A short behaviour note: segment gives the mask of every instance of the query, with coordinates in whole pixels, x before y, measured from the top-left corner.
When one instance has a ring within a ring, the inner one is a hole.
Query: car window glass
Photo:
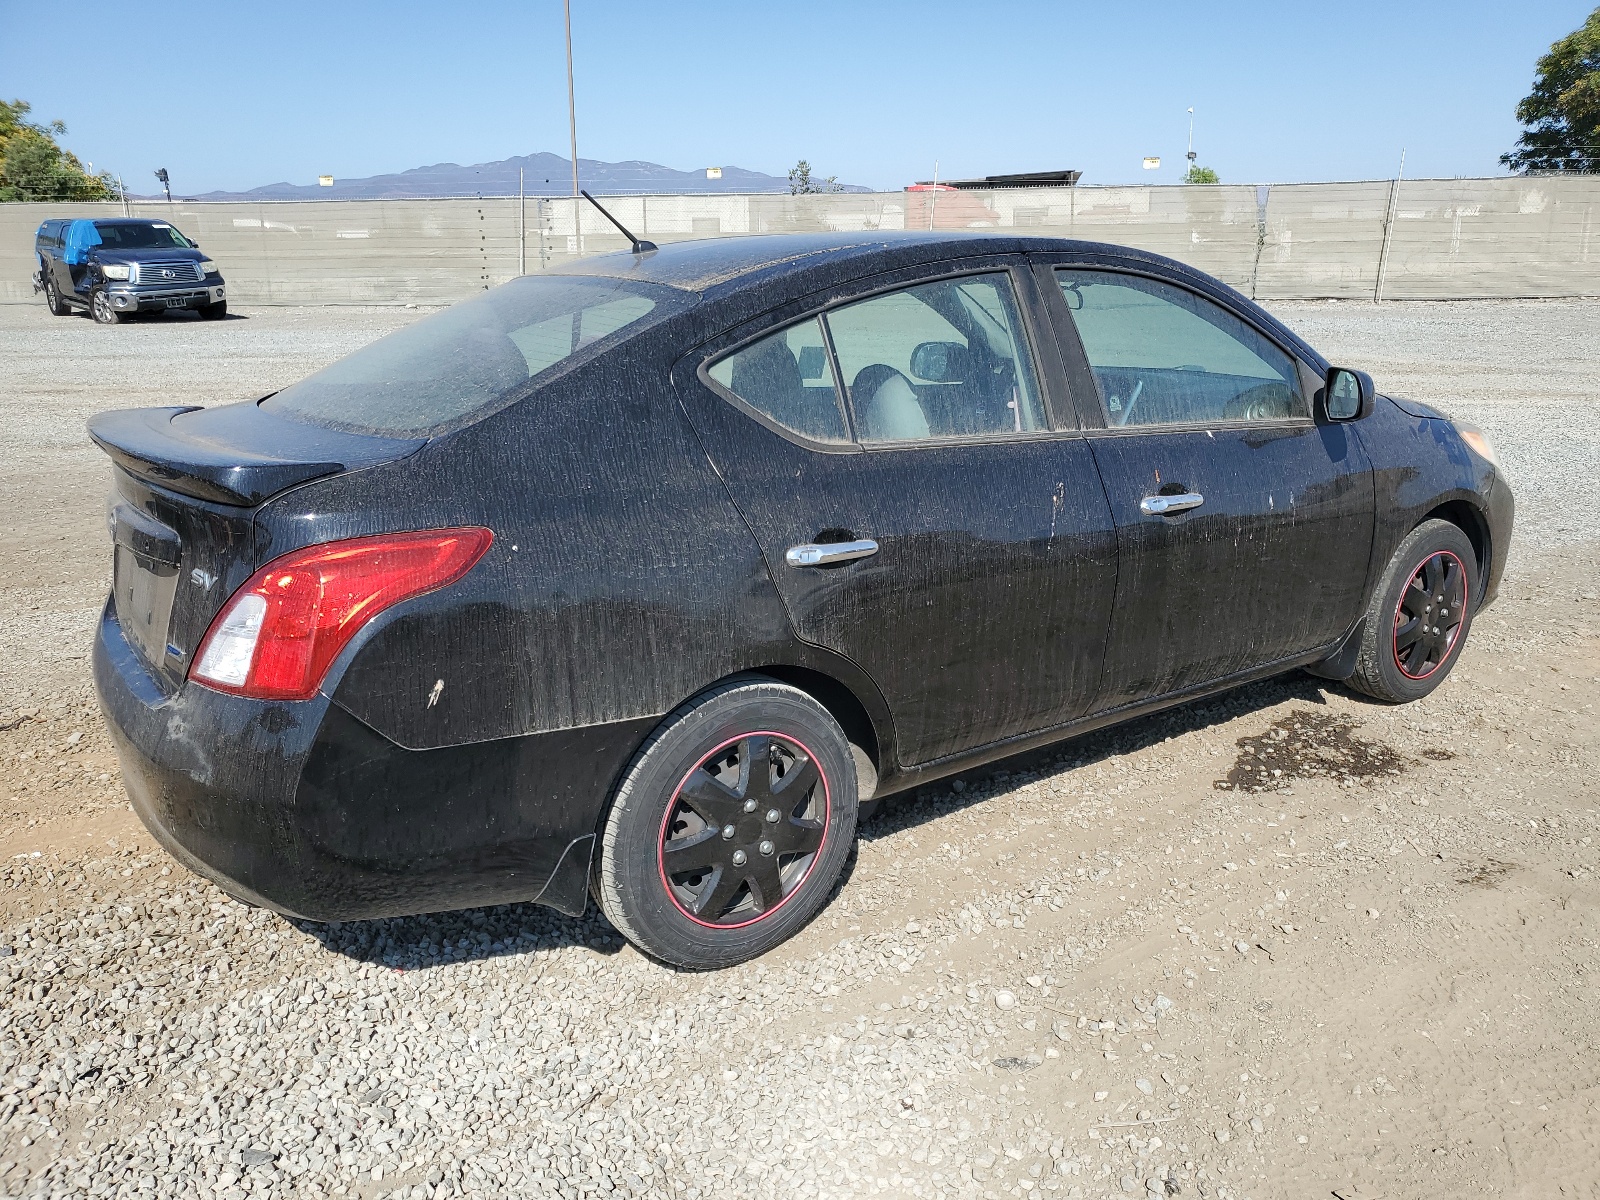
[[[522,353],[530,377],[648,313],[654,302],[641,296],[630,296],[598,304],[509,331],[507,335]]]
[[[656,312],[685,302],[681,292],[656,285],[605,277],[525,276],[418,321],[367,346],[263,401],[264,406],[319,423],[356,431],[402,436],[429,435],[483,416],[518,397],[527,381],[561,363],[582,358],[615,344],[615,336]]]
[[[192,248],[190,242],[176,228],[164,223],[138,224],[126,224],[110,222],[100,223],[96,222],[95,227],[102,244],[109,248],[128,249],[155,249]]]
[[[1135,276],[1093,271],[1060,270],[1056,273],[1102,397],[1109,426],[1286,419],[1306,416],[1308,411],[1294,360],[1242,320],[1212,302],[1176,286]]]
[[[829,311],[826,318],[861,440],[871,441],[1014,434],[1045,428],[1044,420],[1015,298],[1007,274],[996,272],[918,285]]]
[[[708,373],[715,381],[761,413],[789,429],[820,441],[845,442],[848,438],[820,325],[814,318],[759,340],[711,366]]]

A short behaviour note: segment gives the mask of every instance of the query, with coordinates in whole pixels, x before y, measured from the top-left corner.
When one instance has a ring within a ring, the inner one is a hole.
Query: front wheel
[[[640,949],[672,965],[699,970],[732,966],[762,954],[792,936],[818,912],[836,882],[853,842],[857,812],[856,768],[847,738],[828,712],[803,691],[773,681],[753,677],[723,684],[676,710],[638,752],[618,790],[606,822],[595,881],[599,902],[607,918]]]
[[[200,306],[198,310],[202,319],[209,320],[220,320],[226,317],[227,311],[226,301],[220,301],[216,303]]]
[[[106,325],[122,324],[126,318],[126,314],[115,309],[112,305],[109,297],[103,289],[96,289],[92,294],[90,306],[92,316],[95,322]]]
[[[1468,636],[1479,584],[1477,561],[1472,544],[1459,527],[1445,520],[1425,521],[1401,542],[1378,585],[1368,610],[1356,670],[1347,682],[1357,689],[1385,702],[1403,703],[1421,699],[1438,687],[1453,669]]]

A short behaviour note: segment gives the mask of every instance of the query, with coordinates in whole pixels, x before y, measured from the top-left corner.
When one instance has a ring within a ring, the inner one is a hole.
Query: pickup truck
[[[203,255],[198,246],[167,221],[141,218],[45,220],[36,232],[35,249],[38,267],[33,280],[35,292],[42,292],[52,314],[62,316],[83,308],[100,324],[118,324],[137,312],[195,308],[203,319],[222,319],[227,311],[224,280],[216,263]]]

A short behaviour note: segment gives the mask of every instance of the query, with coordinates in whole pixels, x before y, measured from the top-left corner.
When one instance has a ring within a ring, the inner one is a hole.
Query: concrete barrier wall
[[[1514,178],[1468,180],[1178,187],[1092,187],[969,192],[814,195],[627,196],[605,200],[624,223],[655,242],[767,232],[994,229],[1104,241],[1147,249],[1191,264],[1258,298],[1448,299],[1482,297],[1546,297],[1600,294],[1600,177]],[[589,205],[564,199],[491,198],[407,201],[133,204],[133,214],[169,218],[221,264],[234,302],[241,304],[437,304],[585,255],[625,248],[625,240]],[[38,303],[30,288],[33,232],[43,218],[120,214],[121,205],[0,204],[0,302]]]

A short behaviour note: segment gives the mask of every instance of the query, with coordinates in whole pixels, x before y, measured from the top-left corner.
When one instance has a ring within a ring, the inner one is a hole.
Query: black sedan
[[[1391,703],[1424,697],[1452,670],[1476,612],[1493,599],[1509,545],[1513,499],[1482,434],[1422,405],[1376,396],[1365,374],[1333,366],[1273,317],[1218,281],[1168,259],[1105,245],[1010,236],[880,235],[707,240],[590,259],[562,273],[520,279],[412,325],[259,402],[206,410],[148,409],[100,414],[89,432],[114,460],[114,585],[93,650],[96,680],[138,813],[173,855],[244,900],[315,920],[350,920],[524,900],[579,914],[593,894],[611,922],[648,953],[689,968],[734,964],[778,944],[815,915],[836,881],[864,806],[922,782],[1249,681],[1303,667]]]

